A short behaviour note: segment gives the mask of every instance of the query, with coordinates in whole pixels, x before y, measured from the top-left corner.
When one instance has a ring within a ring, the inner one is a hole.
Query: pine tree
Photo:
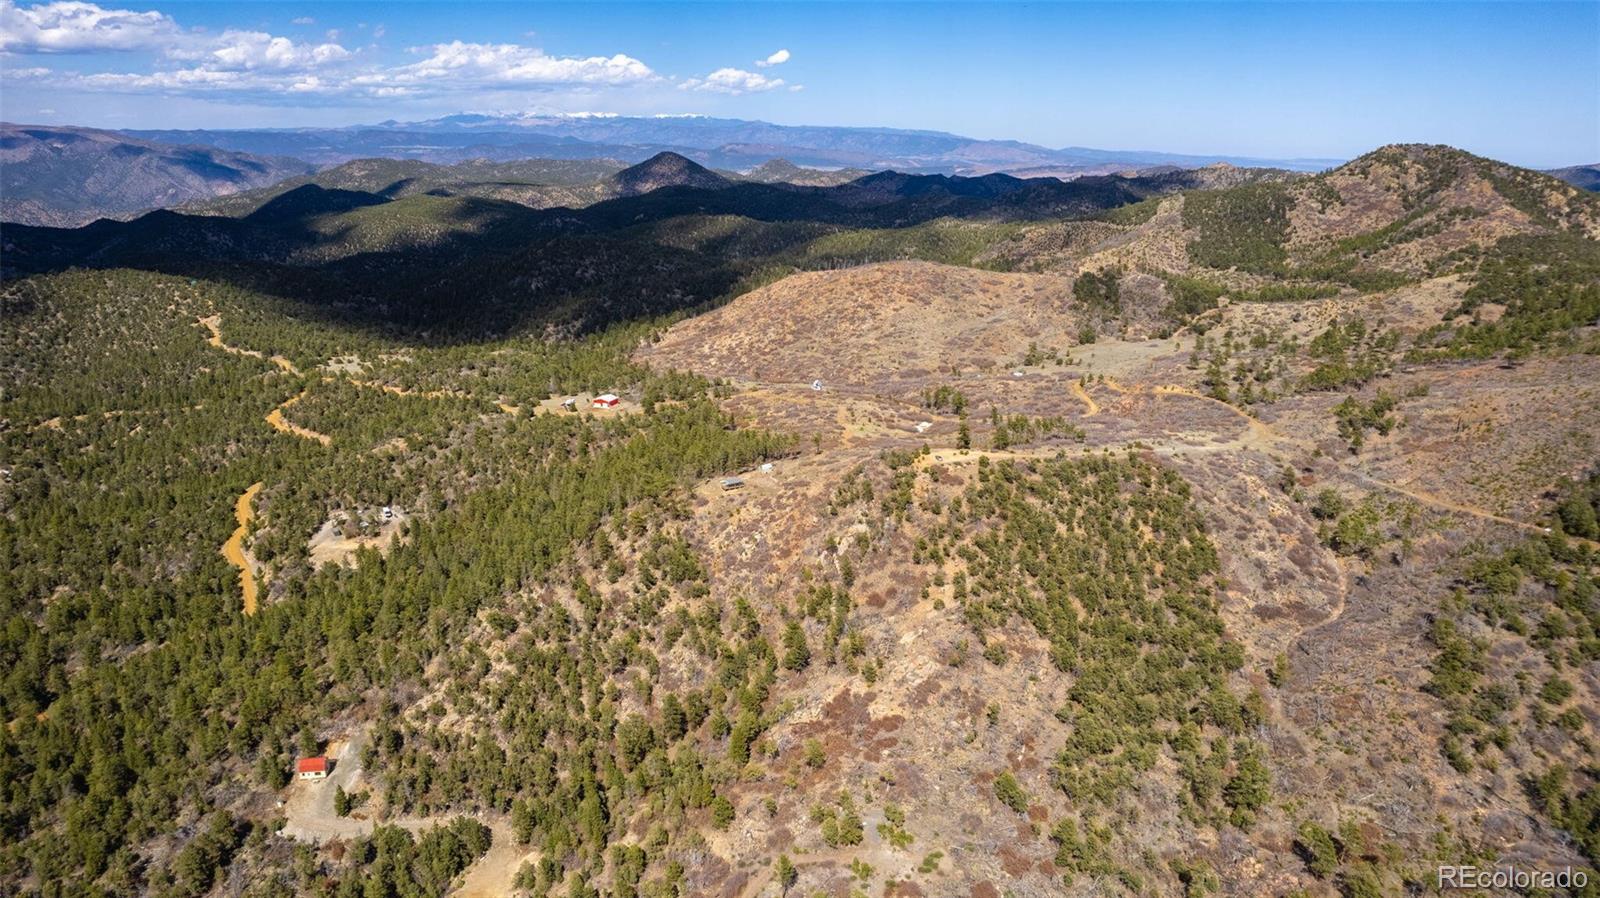
[[[776,875],[785,896],[798,880],[798,871],[787,854],[781,854],[776,863]]]
[[[809,665],[811,658],[811,653],[803,627],[798,620],[790,620],[786,626],[784,637],[785,654],[784,665],[788,670],[799,671],[804,669]]]
[[[724,796],[719,795],[712,801],[712,814],[714,826],[719,829],[727,829],[735,818],[736,811],[731,801]]]

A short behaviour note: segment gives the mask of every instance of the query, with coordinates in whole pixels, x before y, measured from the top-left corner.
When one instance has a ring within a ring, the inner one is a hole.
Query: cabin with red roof
[[[619,397],[611,393],[607,393],[596,397],[591,402],[591,407],[598,409],[610,409],[618,407],[621,401]]]
[[[325,755],[298,759],[296,766],[296,776],[302,780],[319,780],[327,777],[332,765],[329,759]]]

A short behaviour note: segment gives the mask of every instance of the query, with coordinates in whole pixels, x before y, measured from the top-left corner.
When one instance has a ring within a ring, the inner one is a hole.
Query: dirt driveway
[[[306,842],[319,843],[332,839],[350,839],[368,835],[376,824],[357,811],[350,816],[340,817],[335,813],[334,802],[336,787],[341,787],[349,794],[365,787],[360,755],[365,741],[365,731],[357,733],[341,746],[331,747],[329,755],[334,761],[334,769],[326,779],[305,781],[296,779],[288,787],[284,812],[287,822],[282,831],[285,836]]]
[[[334,807],[335,788],[342,788],[348,793],[370,788],[360,761],[366,738],[365,731],[357,731],[346,743],[330,745],[329,755],[335,762],[333,771],[326,779],[318,781],[294,781],[287,787],[284,811],[287,822],[281,831],[283,835],[301,841],[319,844],[336,839],[348,840],[368,836],[378,823],[359,809],[346,817],[337,816]],[[513,893],[516,874],[525,862],[535,859],[537,855],[529,846],[517,844],[508,820],[501,817],[480,818],[494,833],[490,849],[465,871],[459,887],[451,894],[456,898],[499,898]],[[398,817],[383,822],[415,833],[447,823],[458,814],[424,817]]]

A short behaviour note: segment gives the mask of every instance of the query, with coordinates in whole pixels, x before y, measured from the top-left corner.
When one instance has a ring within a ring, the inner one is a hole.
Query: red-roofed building
[[[596,397],[591,402],[591,407],[598,409],[609,409],[618,407],[621,401],[619,397],[611,393],[607,393]]]
[[[332,765],[329,759],[324,756],[297,759],[296,774],[299,779],[306,780],[319,780],[327,777]]]

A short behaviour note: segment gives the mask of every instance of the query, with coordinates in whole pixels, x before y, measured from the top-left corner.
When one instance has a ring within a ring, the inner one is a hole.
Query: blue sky
[[[162,2],[37,3],[0,0],[0,114],[10,121],[71,123],[107,127],[229,127],[331,125],[422,119],[458,111],[697,113],[800,124],[925,128],[1049,145],[1288,157],[1348,157],[1389,142],[1438,141],[1521,164],[1543,166],[1600,161],[1600,3],[995,3],[647,4]]]

